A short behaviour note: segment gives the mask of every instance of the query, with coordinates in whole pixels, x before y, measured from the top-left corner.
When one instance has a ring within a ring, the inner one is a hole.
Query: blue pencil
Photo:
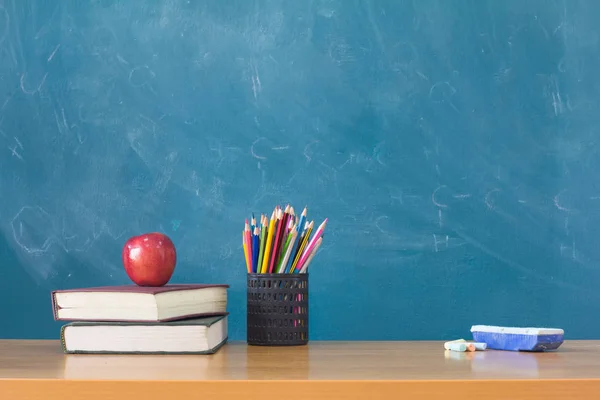
[[[305,223],[307,214],[307,208],[305,207],[302,213],[296,229],[297,229],[298,235],[300,235]]]
[[[257,227],[254,228],[253,237],[253,257],[252,270],[255,274],[257,271],[258,266],[259,244],[259,232],[258,234],[259,228]]]
[[[302,212],[296,228],[297,232],[298,232],[297,236],[297,240],[294,248],[288,261],[288,265],[284,266],[284,273],[288,273],[291,268],[295,254],[297,253],[300,243],[301,239],[301,235],[305,226],[307,214],[307,209],[306,205]]]

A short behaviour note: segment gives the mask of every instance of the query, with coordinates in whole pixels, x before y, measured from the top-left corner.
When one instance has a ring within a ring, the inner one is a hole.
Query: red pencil
[[[274,242],[274,246],[272,252],[272,256],[269,265],[269,269],[268,273],[273,273],[273,269],[276,262],[279,251],[279,247],[281,232],[284,228],[284,224],[282,220],[283,218],[283,212],[280,207],[278,210],[277,223],[277,227],[275,233]]]
[[[289,231],[288,224],[292,216],[293,208],[294,207],[286,206],[282,220],[283,227],[280,234],[279,239],[279,245],[277,251],[277,257],[275,260],[275,264],[274,269],[279,265],[279,262],[285,251],[283,247],[284,245]]]

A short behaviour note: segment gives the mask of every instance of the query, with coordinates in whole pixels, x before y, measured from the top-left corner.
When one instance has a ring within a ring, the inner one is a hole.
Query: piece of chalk
[[[444,346],[445,350],[449,350],[449,347],[448,347],[450,343],[462,343],[466,342],[465,339],[464,339],[460,338],[462,339],[458,339],[450,341],[444,343]]]
[[[476,350],[481,351],[486,350],[487,346],[487,344],[485,343],[472,342],[472,343],[475,347]]]
[[[530,328],[493,326],[483,325],[472,325],[471,330],[475,342],[485,343],[488,348],[497,350],[518,351],[535,351],[555,350],[564,342],[564,330],[555,328]]]
[[[446,350],[462,352],[464,352],[467,350],[467,346],[465,343],[457,342],[446,342],[444,346]]]

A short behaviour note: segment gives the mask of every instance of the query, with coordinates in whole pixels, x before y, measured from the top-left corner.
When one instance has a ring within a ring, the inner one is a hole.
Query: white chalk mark
[[[256,154],[255,149],[254,150],[255,145],[261,141],[266,140],[266,138],[262,137],[260,137],[253,142],[250,148],[250,151],[253,157],[260,160],[266,160],[267,158],[263,156]]]
[[[23,146],[17,137],[16,136],[14,137],[15,141],[22,150],[23,148]]]
[[[388,216],[381,216],[375,219],[375,225],[379,231],[383,233],[388,233],[382,229],[379,225],[379,221],[383,219],[388,219]]]
[[[524,204],[527,202],[524,200],[518,200],[517,199],[518,203]]]
[[[117,54],[116,56],[118,61],[124,64],[129,65],[129,62],[124,59],[120,54]]]
[[[380,158],[381,152],[381,148],[384,146],[385,142],[379,142],[375,147],[373,151],[373,153],[377,162],[381,165],[386,165]]]
[[[418,71],[415,71],[416,74],[424,80],[429,81],[429,78],[424,74],[420,71],[416,70]]]
[[[309,151],[310,147],[314,144],[319,143],[319,141],[317,140],[315,140],[306,145],[303,153],[308,163],[309,162],[311,161],[311,156],[309,155]]]
[[[18,159],[23,160],[22,156],[19,153],[17,149],[17,148],[16,144],[15,147],[11,148],[12,147],[8,147],[12,154],[12,156],[16,156]]]
[[[10,95],[12,96],[7,97],[2,106],[1,108],[0,106],[0,111],[4,110],[4,109],[10,100],[12,99],[13,95]]]
[[[443,224],[443,221],[442,210],[440,207],[438,210],[438,219],[439,227],[441,228]]]
[[[447,204],[439,203],[436,199],[436,195],[438,191],[442,189],[448,187],[445,185],[441,185],[434,190],[431,196],[431,199],[432,203],[438,207],[443,208],[447,208],[448,206]]]
[[[435,234],[433,234],[434,244],[434,248],[435,252],[439,252],[438,245],[437,239]]]
[[[275,151],[278,151],[285,150],[289,149],[289,146],[280,146],[276,147],[272,147],[271,149]]]
[[[403,201],[403,194],[401,191],[399,195],[390,195],[390,198],[396,200],[398,200],[402,206],[404,204]]]
[[[252,86],[253,94],[256,101],[258,94],[259,93],[260,93],[262,89],[262,87],[258,71],[256,65],[251,66],[253,67],[254,72],[251,78],[252,82]]]
[[[564,106],[562,100],[560,96],[560,93],[554,93],[553,91],[552,95],[553,101],[553,106],[555,115],[559,115],[558,114],[563,112],[564,110]]]
[[[452,196],[457,199],[462,199],[469,198],[473,195],[469,194],[456,194]]]
[[[262,89],[262,85],[260,79],[260,78],[257,67],[256,68],[256,64],[254,67],[255,71],[255,78],[258,85],[258,88],[260,92]]]
[[[157,75],[146,65],[145,65],[135,67],[130,71],[129,75],[128,80],[131,86],[137,88],[141,87],[145,85],[152,79]],[[142,71],[146,71],[147,76],[142,76],[142,79],[137,80],[136,75],[140,75],[144,72]]]
[[[565,63],[565,59],[564,57],[560,59],[558,64],[557,67],[558,71],[562,73],[566,72]],[[560,25],[559,26],[560,28]],[[556,33],[556,30],[555,31]]]
[[[341,169],[347,165],[348,164],[354,162],[355,156],[356,158],[355,154],[351,153],[350,156],[351,157],[347,160],[340,166],[337,168]]]
[[[561,243],[560,246],[560,255],[563,256],[564,256],[564,251],[568,249],[569,248]]]
[[[61,108],[61,114],[64,126],[67,128],[67,131],[69,127],[66,119],[64,108]]]
[[[433,85],[430,89],[429,96],[434,102],[438,103],[442,102],[446,100],[451,104],[448,98],[452,96],[456,93],[456,89],[447,81],[438,82]],[[442,98],[436,98],[440,96]],[[440,94],[436,94],[439,92]]]
[[[501,191],[500,189],[496,188],[488,192],[485,196],[484,201],[486,205],[490,210],[494,208],[494,204],[492,200],[492,194],[497,192]]]
[[[559,201],[560,197],[566,190],[562,190],[554,197],[553,201],[556,208],[562,211],[568,212],[572,211],[572,210],[561,205]]]
[[[23,234],[23,230],[22,223],[20,219],[22,213],[28,210],[32,210],[41,214],[41,215],[48,220],[43,222],[50,223],[51,219],[50,216],[43,208],[39,207],[23,206],[19,211],[11,220],[11,228],[13,233],[13,237],[16,243],[25,251],[30,254],[36,254],[45,253],[50,247],[56,239],[52,237],[46,238],[44,242],[41,246],[37,247],[33,246],[28,246],[22,242]],[[18,219],[19,226],[19,234],[17,234],[17,230],[15,225]]]
[[[25,73],[23,73],[20,78],[20,87],[22,91],[26,94],[32,95],[39,91],[45,82],[45,81],[47,77],[48,73],[45,74],[42,79],[41,82],[35,90],[27,90],[24,85]]]
[[[50,55],[47,60],[47,62],[50,62],[54,57],[60,47],[60,44],[58,44]]]
[[[257,90],[255,78],[256,77],[252,76],[252,85],[253,95],[256,101],[257,97]]]
[[[428,149],[424,147],[423,150],[423,152],[425,156],[426,160],[429,160],[429,156],[431,153],[432,152]]]
[[[65,132],[63,128],[63,125],[60,120],[59,117],[58,113],[55,111],[54,111],[56,123],[57,123],[57,127],[59,131],[62,135],[66,135],[68,132],[69,131]],[[65,126],[65,127],[68,131],[68,127]]]

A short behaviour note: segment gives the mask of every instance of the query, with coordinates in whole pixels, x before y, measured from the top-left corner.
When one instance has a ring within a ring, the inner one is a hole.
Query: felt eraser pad
[[[481,325],[472,325],[471,330],[474,341],[486,343],[488,349],[515,351],[536,351],[555,350],[564,342],[564,332],[562,329],[548,328],[530,328],[508,327]]]

